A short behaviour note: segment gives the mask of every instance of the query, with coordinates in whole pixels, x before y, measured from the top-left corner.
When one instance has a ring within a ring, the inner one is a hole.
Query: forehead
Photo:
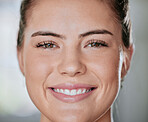
[[[105,17],[106,13],[110,15],[111,16],[112,16],[112,12],[113,13],[110,8],[107,4],[104,3],[107,3],[103,0],[38,0],[35,5],[35,7],[33,13],[35,13],[39,12],[44,11],[44,13],[48,13],[47,12],[52,16],[57,16],[54,14],[60,15],[58,14],[66,15],[63,17],[67,16],[71,17],[69,16],[80,15],[77,13],[83,14],[84,16],[89,14],[90,17],[95,14],[98,13],[98,15],[100,15],[100,11]]]
[[[74,30],[78,30],[78,28],[81,28],[81,32],[93,29],[98,28],[98,27],[102,29],[102,28],[113,29],[109,31],[114,31],[119,29],[119,24],[115,21],[113,13],[109,6],[102,0],[40,0],[38,1],[37,1],[33,9],[31,16],[28,16],[28,22],[27,26],[29,26],[29,28],[38,29],[49,29],[49,28],[56,32],[63,29],[63,28],[68,31],[70,30],[68,29]],[[56,25],[56,29],[55,27]]]

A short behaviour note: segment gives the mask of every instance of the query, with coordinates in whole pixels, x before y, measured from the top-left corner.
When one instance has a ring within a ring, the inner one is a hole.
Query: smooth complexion
[[[28,16],[27,27],[25,31],[24,41],[22,49],[18,50],[18,57],[21,70],[26,79],[26,83],[29,95],[34,103],[41,112],[41,122],[107,122],[111,122],[111,106],[117,96],[120,86],[120,80],[126,73],[127,67],[129,67],[129,60],[125,59],[132,54],[124,48],[122,41],[121,29],[120,24],[114,20],[114,15],[110,8],[103,2],[96,0],[38,0],[34,7],[32,12]],[[57,89],[70,90],[89,89],[93,87],[96,88],[87,93],[76,95],[75,92],[70,95],[62,93],[56,93]],[[56,89],[54,92],[53,88]]]

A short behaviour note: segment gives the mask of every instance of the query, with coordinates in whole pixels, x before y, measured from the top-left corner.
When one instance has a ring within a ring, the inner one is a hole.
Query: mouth
[[[58,85],[53,87],[48,87],[48,88],[53,96],[57,99],[63,102],[71,103],[80,101],[89,97],[97,87],[92,86],[88,85],[76,84],[75,85],[71,84],[60,84],[62,85]]]
[[[51,88],[54,92],[66,95],[72,96],[85,94],[90,92],[96,88],[92,88],[86,89],[87,88],[75,89],[71,89],[73,90],[67,89],[59,89]]]

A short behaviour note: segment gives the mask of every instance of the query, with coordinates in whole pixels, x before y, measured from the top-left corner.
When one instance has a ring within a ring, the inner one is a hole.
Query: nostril
[[[75,75],[78,74],[82,73],[80,72],[76,72]]]
[[[65,75],[74,76],[82,73],[80,72],[63,72],[60,74]]]

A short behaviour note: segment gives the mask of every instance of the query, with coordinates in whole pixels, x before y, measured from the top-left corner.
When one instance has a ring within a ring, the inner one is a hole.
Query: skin
[[[41,112],[41,122],[111,122],[111,106],[117,96],[120,86],[120,80],[126,73],[129,67],[132,53],[132,47],[126,50],[122,43],[121,34],[121,26],[114,19],[112,11],[105,3],[95,0],[74,0],[39,0],[35,6],[31,14],[28,18],[27,26],[25,32],[23,47],[18,50],[18,57],[20,68],[26,79],[26,84],[30,97],[34,103]],[[70,102],[72,103],[63,102],[55,98],[49,91],[48,87],[50,87],[62,83],[69,83],[76,84],[80,83],[84,84],[93,85],[98,88],[87,98],[77,102]],[[79,35],[93,30],[99,30],[106,29],[113,34],[92,34],[81,38]],[[55,36],[31,35],[39,31],[50,31],[62,35],[63,39]],[[107,44],[107,46],[92,47],[87,42],[92,39],[101,40]],[[36,47],[38,44],[44,41],[48,42],[51,39],[55,44],[53,48]]]

